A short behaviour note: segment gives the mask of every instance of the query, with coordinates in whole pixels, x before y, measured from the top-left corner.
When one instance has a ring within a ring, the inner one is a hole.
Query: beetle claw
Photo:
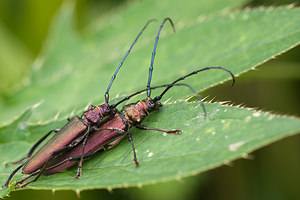
[[[141,166],[140,165],[138,161],[135,161],[135,166],[137,167]]]
[[[181,134],[181,130],[170,130],[172,131],[168,131],[167,133],[172,134]]]
[[[76,179],[80,179],[81,177],[81,168],[79,167],[77,172]]]
[[[80,179],[81,177],[81,175],[79,174],[77,174],[76,179]]]
[[[20,189],[24,187],[22,185],[16,186],[17,185],[13,186],[16,188],[14,189]]]

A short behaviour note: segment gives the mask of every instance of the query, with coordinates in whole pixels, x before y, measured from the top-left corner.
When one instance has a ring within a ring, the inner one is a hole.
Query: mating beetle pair
[[[125,137],[130,141],[133,149],[134,159],[135,166],[139,166],[137,159],[132,137],[129,131],[132,126],[143,130],[154,130],[164,132],[170,134],[179,134],[181,130],[168,130],[153,128],[148,128],[140,123],[148,116],[150,112],[158,110],[163,105],[159,102],[169,89],[175,86],[185,86],[191,89],[197,97],[202,105],[206,116],[205,108],[199,96],[192,87],[187,84],[177,83],[199,72],[211,69],[220,69],[224,70],[230,74],[234,85],[235,79],[233,74],[227,69],[220,67],[207,67],[188,74],[176,80],[169,84],[151,87],[151,80],[155,55],[160,33],[165,23],[169,21],[175,33],[175,28],[170,18],[165,18],[160,26],[156,37],[149,70],[147,88],[132,94],[124,98],[116,104],[109,105],[109,91],[118,72],[134,45],[148,25],[152,20],[148,21],[136,38],[125,55],[111,79],[105,94],[105,103],[98,106],[91,106],[83,113],[81,117],[75,116],[61,129],[54,129],[50,131],[38,141],[34,145],[30,150],[26,157],[16,162],[10,163],[13,164],[23,163],[13,171],[8,178],[4,186],[8,186],[14,175],[22,168],[22,173],[29,175],[16,183],[15,188],[21,188],[37,180],[43,174],[52,174],[78,163],[78,168],[76,178],[80,178],[83,160],[91,157],[115,146]],[[135,103],[125,105],[120,112],[116,107],[120,104],[145,91],[147,92],[147,97]],[[151,89],[166,87],[161,94],[151,99]],[[33,153],[42,142],[53,132],[56,133],[49,141],[34,154]],[[33,177],[31,181],[26,181]]]

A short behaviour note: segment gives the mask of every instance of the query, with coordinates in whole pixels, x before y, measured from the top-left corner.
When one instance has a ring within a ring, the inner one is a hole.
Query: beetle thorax
[[[151,112],[159,109],[160,106],[161,108],[161,104],[158,102],[153,103],[153,101],[151,98],[147,98],[145,99],[137,102],[137,103],[124,106],[124,110],[123,108],[125,118],[131,123],[133,123],[133,124],[142,122],[144,118],[148,116],[150,113]]]
[[[84,112],[82,116],[83,120],[87,122],[89,124],[97,124],[102,121],[103,118],[107,116],[114,115],[115,113],[115,109],[111,109],[109,105],[106,103],[101,105],[95,107],[95,106],[90,105],[87,111]]]

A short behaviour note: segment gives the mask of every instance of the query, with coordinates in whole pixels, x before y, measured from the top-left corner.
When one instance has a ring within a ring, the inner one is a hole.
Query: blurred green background
[[[196,176],[176,181],[138,188],[118,189],[111,191],[101,190],[85,191],[80,193],[81,199],[163,199],[250,199],[270,199],[274,200],[285,199],[300,199],[300,155],[300,135],[283,140],[256,151],[250,155],[248,159],[242,159],[235,161],[228,166],[224,166]],[[32,63],[43,47],[52,18],[63,3],[63,0],[50,0],[46,1],[36,0],[0,0],[0,72],[1,76],[0,83],[0,100],[14,92],[22,79],[29,71]],[[239,77],[236,85],[229,94],[224,92],[222,85],[209,89],[201,94],[209,99],[224,100],[229,100],[236,105],[241,104],[248,107],[253,107],[282,114],[300,116],[300,48],[297,47],[260,66],[254,71],[249,72]],[[128,2],[124,0],[78,0],[76,6],[76,27],[79,32],[91,22],[94,16],[98,17]],[[36,191],[27,190],[11,193],[10,199],[76,199],[76,193],[69,191]],[[271,6],[277,6],[296,2],[288,0],[255,0],[250,2],[244,7]]]

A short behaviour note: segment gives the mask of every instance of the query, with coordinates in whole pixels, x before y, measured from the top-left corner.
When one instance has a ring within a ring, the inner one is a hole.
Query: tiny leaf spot
[[[229,150],[233,152],[235,151],[245,143],[244,141],[242,141],[229,145]]]
[[[249,122],[251,120],[251,116],[247,116],[245,119],[245,122]]]
[[[22,122],[20,124],[19,122],[19,127],[22,131],[23,130],[28,126],[27,122]]]

